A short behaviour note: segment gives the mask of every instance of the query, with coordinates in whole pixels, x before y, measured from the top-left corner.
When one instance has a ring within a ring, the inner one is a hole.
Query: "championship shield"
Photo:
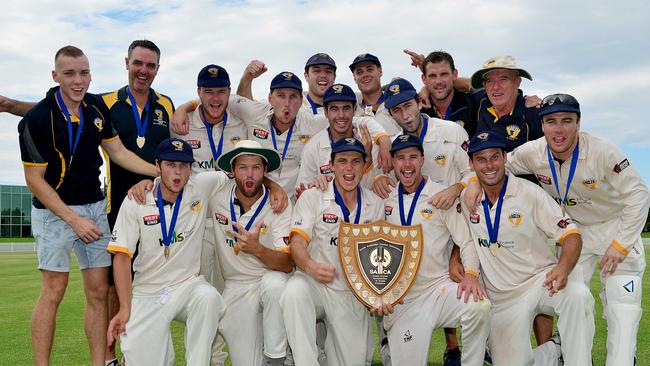
[[[379,307],[383,304],[396,304],[404,297],[414,281],[421,261],[423,246],[423,237],[421,225],[407,226],[398,226],[383,220],[368,224],[353,224],[341,222],[338,235],[339,258],[345,277],[350,288],[359,301],[369,308]]]

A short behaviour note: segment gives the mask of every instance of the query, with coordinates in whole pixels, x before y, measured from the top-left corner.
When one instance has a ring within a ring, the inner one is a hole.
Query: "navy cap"
[[[307,61],[305,65],[305,72],[310,66],[321,65],[327,65],[333,67],[335,71],[337,69],[335,62],[328,54],[324,53],[319,53],[312,55]]]
[[[349,101],[353,103],[353,106],[357,102],[356,95],[352,89],[348,86],[343,84],[333,84],[326,90],[323,96],[323,104],[326,105],[331,102],[338,101]]]
[[[284,88],[289,88],[296,89],[302,92],[302,84],[300,79],[294,74],[290,72],[282,72],[277,75],[272,79],[270,87],[271,91],[275,89]]]
[[[181,139],[172,137],[164,140],[159,144],[157,148],[155,157],[159,160],[173,161],[188,162],[194,162],[193,156],[193,152],[191,146],[185,141]]]
[[[468,148],[468,155],[472,156],[473,153],[490,148],[499,148],[504,149],[506,148],[505,141],[504,137],[498,133],[493,131],[488,131],[476,135],[469,141]]]
[[[580,106],[577,100],[573,96],[566,94],[553,94],[548,96],[547,96],[542,100],[540,109],[538,115],[540,118],[545,115],[558,112],[572,112],[577,113],[580,117]]]
[[[390,151],[391,155],[393,155],[398,151],[408,148],[412,147],[416,147],[424,155],[424,150],[421,143],[417,137],[409,134],[404,134],[396,137],[392,143]]]
[[[417,95],[417,92],[413,86],[409,81],[405,79],[400,78],[395,80],[394,80],[386,86],[384,93],[384,105],[386,109],[390,109],[400,104],[412,99],[416,99]]]
[[[340,139],[332,144],[332,153],[331,151],[332,156],[338,153],[352,151],[361,153],[364,158],[367,156],[366,152],[362,143],[358,140],[354,138],[350,137]]]
[[[228,87],[231,85],[228,73],[223,67],[216,65],[212,64],[206,66],[202,68],[198,75],[197,80],[197,87]]]
[[[368,53],[364,53],[355,57],[355,58],[349,67],[352,72],[354,72],[354,70],[357,64],[362,62],[367,61],[371,62],[375,64],[379,67],[381,67],[381,64],[378,58],[378,57]]]

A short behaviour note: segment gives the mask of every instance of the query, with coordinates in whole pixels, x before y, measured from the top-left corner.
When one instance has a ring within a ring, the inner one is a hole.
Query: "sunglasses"
[[[555,104],[569,105],[579,107],[579,103],[573,96],[566,94],[553,94],[544,98],[541,103],[541,107],[542,109],[546,107],[551,106]]]

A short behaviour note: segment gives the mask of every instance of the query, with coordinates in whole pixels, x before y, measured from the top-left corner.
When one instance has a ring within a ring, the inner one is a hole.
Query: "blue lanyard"
[[[501,211],[505,193],[508,181],[508,177],[506,174],[504,181],[503,186],[498,198],[495,216],[494,223],[493,227],[492,222],[490,215],[489,201],[487,197],[483,200],[483,206],[486,223],[490,241],[491,244],[496,244],[498,239],[499,226],[500,222]]]
[[[333,138],[332,140],[331,130],[329,126],[327,129],[327,130],[330,142],[331,147],[334,143]]]
[[[433,105],[433,107],[437,114],[439,118],[443,119],[444,120],[449,120],[450,117],[452,113],[451,112],[451,102],[446,109],[444,117],[443,116],[435,105]]]
[[[398,198],[400,215],[401,225],[406,226],[411,225],[412,220],[415,210],[418,199],[425,185],[426,180],[423,178],[418,186],[413,198],[408,214],[407,218],[404,217],[404,204],[403,200],[404,190],[402,185],[400,182],[398,189]]]
[[[573,179],[577,164],[579,153],[579,145],[577,144],[572,154],[572,158],[568,177],[567,182],[566,190],[563,198],[561,202],[562,206],[567,204],[567,199],[571,183]],[[558,194],[558,197],[561,198],[555,165],[554,160],[550,152],[550,148],[547,144],[547,157],[555,186]]]
[[[177,220],[179,209],[181,205],[182,196],[183,190],[179,193],[174,204],[174,206],[171,220],[169,230],[167,230],[166,223],[164,208],[164,201],[161,192],[161,187],[162,181],[160,181],[157,188],[157,204],[159,212],[162,232],[162,242],[165,247],[169,247],[174,236],[174,231]]]
[[[318,114],[317,105],[311,98],[308,93],[306,97],[306,98],[308,102],[309,103],[312,110],[313,115],[317,115]]]
[[[137,134],[141,137],[145,136],[147,128],[148,113],[150,101],[150,99],[148,98],[144,108],[145,112],[144,121],[142,120],[139,112],[137,106],[135,99],[131,93],[128,85],[126,88],[126,92],[128,96],[131,103],[132,110],[134,117],[137,129]]]
[[[350,222],[349,218],[350,212],[345,203],[336,186],[335,179],[332,183],[333,185],[335,196],[335,201],[340,207],[344,217],[344,221],[349,223]],[[357,210],[355,218],[354,224],[358,224],[360,220],[361,210],[361,190],[357,185]]]
[[[284,160],[291,140],[292,132],[293,129],[295,125],[296,120],[294,119],[289,130],[288,131],[284,147],[282,153],[281,158],[282,162]],[[270,118],[269,123],[269,127],[271,131],[272,140],[274,148],[276,151],[278,150],[275,132],[275,128],[272,123]]]
[[[419,136],[419,141],[422,145],[423,144],[424,138],[427,132],[428,128],[428,117],[424,116],[426,115],[421,115],[422,119],[423,119],[422,124],[422,129]]]
[[[262,200],[248,222],[245,226],[245,230],[249,231],[253,224],[255,220],[265,205],[269,195],[269,190],[264,186],[262,186],[264,190],[264,194]],[[230,200],[230,204],[231,224],[234,232],[239,232],[234,223],[238,221],[235,213],[234,202],[234,193],[236,186],[231,190]],[[236,237],[234,241],[237,241]]]
[[[379,105],[384,102],[384,99],[385,97],[383,93],[380,96],[374,103],[370,104],[365,103],[365,101],[364,100],[364,105],[366,106],[370,106]]]
[[[213,159],[216,161],[221,154],[222,150],[223,142],[223,138],[225,130],[227,123],[228,115],[226,111],[224,114],[221,135],[219,141],[218,150],[215,146],[215,142],[214,141],[212,132],[214,125],[208,123],[204,111],[203,106],[201,106],[200,109],[205,127],[206,127],[208,137],[212,153]]]
[[[62,98],[60,88],[56,94],[57,101],[65,118],[67,122],[69,143],[70,155],[70,160],[72,160],[80,139],[84,125],[84,119],[82,105],[80,105],[79,110],[79,124],[75,138],[73,144],[72,131],[72,121],[71,116]]]

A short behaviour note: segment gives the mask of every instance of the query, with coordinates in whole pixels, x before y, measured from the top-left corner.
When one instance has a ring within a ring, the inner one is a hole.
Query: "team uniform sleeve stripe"
[[[290,254],[290,249],[289,247],[286,247],[282,248],[277,248],[274,250],[288,254]]]
[[[119,135],[114,135],[114,136],[109,138],[103,139],[102,138],[102,142],[110,142],[115,140],[119,138]]]
[[[128,254],[129,258],[133,258],[133,253],[128,250],[128,248],[116,245],[109,244],[107,248],[107,251],[113,254],[120,253]]]
[[[630,250],[624,247],[618,242],[615,240],[613,240],[611,244],[612,246],[612,247],[625,256],[626,256],[629,254]]]
[[[469,274],[475,277],[478,277],[478,273],[471,269],[467,268],[465,270],[466,275],[467,274]]]
[[[47,163],[42,163],[26,162],[24,161],[22,162],[24,166],[39,167],[45,167],[49,164]]]
[[[385,132],[379,132],[378,134],[373,137],[373,142],[377,144],[378,144],[379,137],[380,138],[384,136],[388,136],[389,135]]]
[[[291,229],[290,233],[295,233],[299,235],[309,242],[311,241],[311,237],[303,230],[295,227]]]
[[[566,237],[572,234],[576,234],[580,235],[580,231],[576,228],[574,228],[564,233],[557,241],[560,245],[562,245]]]

